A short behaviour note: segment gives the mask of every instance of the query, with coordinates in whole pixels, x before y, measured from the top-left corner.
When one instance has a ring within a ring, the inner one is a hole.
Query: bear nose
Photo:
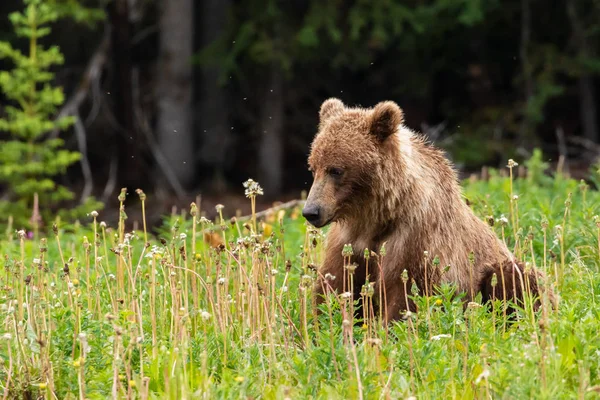
[[[310,205],[306,205],[303,210],[302,214],[306,220],[312,224],[318,221],[320,217],[320,210],[318,206]]]

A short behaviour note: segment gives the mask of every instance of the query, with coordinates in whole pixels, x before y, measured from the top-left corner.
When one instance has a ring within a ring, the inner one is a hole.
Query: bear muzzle
[[[312,225],[319,228],[325,225],[321,220],[322,214],[321,209],[318,205],[312,204],[307,203],[303,209],[302,214],[305,219]]]

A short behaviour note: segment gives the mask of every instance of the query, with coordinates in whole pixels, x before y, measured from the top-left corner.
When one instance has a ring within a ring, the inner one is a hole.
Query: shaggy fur
[[[522,296],[519,276],[525,273],[522,268],[517,272],[514,257],[504,244],[484,222],[477,218],[463,200],[456,172],[441,151],[426,143],[423,138],[404,126],[402,110],[392,101],[381,102],[371,109],[345,107],[339,99],[327,99],[321,107],[319,130],[313,141],[308,162],[315,178],[304,209],[319,212],[310,222],[319,228],[333,222],[327,240],[325,257],[315,288],[317,295],[330,288],[341,293],[344,273],[342,252],[344,244],[352,244],[353,253],[352,261],[357,263],[354,292],[357,296],[365,280],[364,248],[378,252],[384,242],[387,250],[380,271],[369,267],[370,281],[376,284],[375,293],[379,293],[379,286],[384,285],[387,302],[385,307],[380,307],[387,321],[400,318],[401,311],[414,307],[406,303],[401,275],[405,268],[409,274],[409,289],[413,278],[423,294],[426,281],[430,289],[444,282],[453,282],[471,301],[471,293],[483,292],[484,300],[490,299],[494,291],[500,299],[505,291],[508,298]],[[534,297],[538,296],[537,271],[529,271],[523,282]],[[499,282],[493,291],[490,282],[494,272]],[[434,269],[431,262],[437,255],[441,268]],[[334,280],[323,281],[326,274],[336,276]],[[507,287],[503,291],[500,266]],[[468,260],[471,252],[474,256],[474,265]],[[426,250],[429,268],[424,267]],[[446,265],[450,269],[441,273]],[[517,284],[513,285],[515,275]]]

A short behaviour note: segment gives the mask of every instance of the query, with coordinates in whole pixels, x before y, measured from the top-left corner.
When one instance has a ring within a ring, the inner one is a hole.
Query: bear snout
[[[307,203],[303,209],[302,214],[305,219],[312,225],[318,228],[321,226],[321,218],[322,214],[321,209],[318,205]]]

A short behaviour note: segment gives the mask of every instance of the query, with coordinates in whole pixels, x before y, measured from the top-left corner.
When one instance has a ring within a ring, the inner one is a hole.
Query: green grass
[[[502,303],[464,308],[448,285],[430,298],[416,297],[421,311],[385,328],[378,320],[352,321],[348,301],[331,297],[317,318],[312,303],[313,265],[319,265],[322,256],[324,233],[307,228],[297,208],[267,217],[265,221],[218,219],[214,225],[199,216],[197,209],[166,220],[157,237],[150,235],[146,246],[143,231],[130,232],[133,222],[123,218],[118,227],[105,227],[100,216],[71,227],[59,226],[44,239],[30,239],[10,231],[0,243],[0,254],[5,266],[0,282],[2,323],[0,393],[10,398],[149,398],[376,399],[417,398],[421,399],[548,398],[600,398],[600,221],[594,216],[600,213],[600,193],[563,176],[545,177],[541,172],[543,166],[535,159],[529,162],[529,178],[513,180],[494,173],[488,182],[465,182],[465,195],[480,218],[494,219],[494,229],[523,260],[545,270],[559,297],[558,309],[532,315],[527,306],[511,321],[505,320]]]

